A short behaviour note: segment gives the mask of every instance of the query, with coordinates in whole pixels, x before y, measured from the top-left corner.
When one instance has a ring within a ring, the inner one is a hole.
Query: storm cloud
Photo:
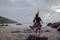
[[[34,18],[34,17],[38,10],[40,11],[40,14],[39,14],[42,19],[44,23],[49,22],[56,22],[60,21],[59,16],[60,18],[60,0],[0,0],[0,16],[3,16],[16,21],[22,23],[32,23],[32,21]]]

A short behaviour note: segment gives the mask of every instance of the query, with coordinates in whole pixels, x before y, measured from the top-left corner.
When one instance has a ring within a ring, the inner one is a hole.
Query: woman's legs
[[[40,30],[42,29],[38,28],[39,35],[40,37]]]
[[[36,31],[36,36],[37,34],[38,32],[40,37],[40,28],[37,28]]]

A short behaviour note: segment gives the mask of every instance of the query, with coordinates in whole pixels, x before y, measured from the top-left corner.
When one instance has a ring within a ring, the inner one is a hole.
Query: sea
[[[29,28],[30,24],[32,27],[33,24],[32,23],[28,24],[16,25],[16,23],[12,24],[14,23],[8,24],[10,26],[6,26],[6,28],[12,27],[16,28],[25,29]],[[43,23],[45,24],[42,24],[42,27],[46,27],[47,23]]]

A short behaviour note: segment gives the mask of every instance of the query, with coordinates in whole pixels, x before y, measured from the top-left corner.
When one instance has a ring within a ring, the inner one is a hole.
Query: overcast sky
[[[35,15],[39,9],[40,13],[39,14],[42,19],[44,23],[50,22],[54,22],[58,21],[56,22],[60,21],[60,0],[0,0],[0,16],[3,16],[16,21],[22,23],[32,23],[33,20]]]

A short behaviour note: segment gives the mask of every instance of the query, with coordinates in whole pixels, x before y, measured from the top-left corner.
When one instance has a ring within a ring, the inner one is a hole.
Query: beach
[[[12,26],[13,27],[9,26],[8,27],[8,28],[4,26],[3,28],[0,28],[0,40],[25,40],[28,36],[29,35],[35,35],[35,33],[34,32],[30,33],[26,32],[28,33],[24,32],[24,30],[20,28],[16,28]],[[48,38],[48,40],[57,40],[57,29],[51,28],[49,32],[41,32],[40,35]]]

